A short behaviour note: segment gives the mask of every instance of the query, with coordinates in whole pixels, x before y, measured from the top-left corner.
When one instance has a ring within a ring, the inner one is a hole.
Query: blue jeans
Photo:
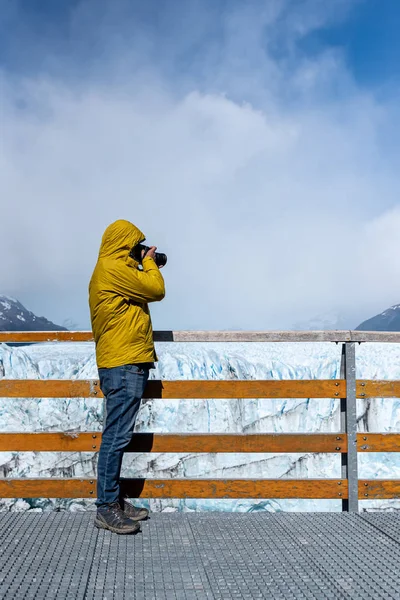
[[[150,365],[141,365],[129,364],[117,367],[99,369],[100,387],[106,399],[106,411],[101,444],[98,458],[97,477],[97,495],[96,506],[102,506],[120,500],[120,492],[119,481],[124,449],[132,439],[134,427],[141,400],[149,375]]]

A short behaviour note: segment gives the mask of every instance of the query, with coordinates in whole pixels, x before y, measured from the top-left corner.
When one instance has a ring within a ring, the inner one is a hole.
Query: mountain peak
[[[356,329],[366,331],[400,331],[400,304],[397,304],[390,307],[381,313],[361,323]]]
[[[298,322],[293,324],[292,329],[295,330],[347,330],[352,328],[350,319],[341,314],[339,311],[334,310],[330,310],[315,316],[310,320]]]
[[[44,317],[39,317],[27,309],[16,299],[6,295],[0,295],[0,331],[47,331],[66,330],[66,328],[53,323]]]

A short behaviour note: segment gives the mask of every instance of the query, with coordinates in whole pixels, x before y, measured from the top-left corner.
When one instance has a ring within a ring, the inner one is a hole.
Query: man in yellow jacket
[[[155,260],[155,246],[146,253],[142,252],[141,271],[139,262],[131,257],[131,251],[146,238],[134,224],[124,220],[118,220],[108,226],[103,235],[97,262],[89,284],[89,301],[92,327],[96,348],[96,356],[101,389],[106,399],[106,414],[98,460],[97,497],[97,511],[95,525],[118,533],[134,533],[140,529],[139,521],[147,517],[149,511],[134,506],[125,500],[120,490],[119,481],[124,449],[131,440],[140,403],[149,375],[149,371],[157,359],[154,347],[152,326],[148,303],[163,300],[165,293],[164,280]]]

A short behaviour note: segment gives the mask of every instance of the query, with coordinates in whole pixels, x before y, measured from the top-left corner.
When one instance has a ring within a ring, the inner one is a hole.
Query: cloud
[[[3,259],[0,264],[1,292],[17,297],[32,309],[60,323],[67,317],[88,328],[87,288],[104,228],[117,217],[134,221],[170,260],[164,271],[168,297],[153,310],[155,328],[242,329],[284,328],[333,307],[356,321],[399,300],[400,217],[397,151],[394,132],[399,130],[399,113],[393,97],[380,98],[355,84],[340,52],[328,49],[313,57],[296,53],[296,41],[314,28],[324,26],[343,15],[349,3],[334,2],[323,12],[320,3],[304,2],[294,13],[289,2],[265,3],[232,3],[223,11],[203,10],[199,3],[182,4],[182,28],[174,31],[168,16],[160,16],[158,33],[150,14],[147,27],[136,25],[125,3],[115,2],[111,19],[102,19],[101,28],[92,23],[86,37],[107,40],[102,60],[80,65],[61,54],[54,57],[49,69],[10,74],[6,69],[2,75],[1,219]],[[88,25],[91,3],[84,2],[70,15],[72,37]],[[286,52],[278,56],[276,50],[280,40]],[[119,23],[122,35],[114,35]]]

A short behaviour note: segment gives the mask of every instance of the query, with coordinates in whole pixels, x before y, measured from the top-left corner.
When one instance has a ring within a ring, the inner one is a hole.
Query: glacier
[[[340,371],[341,344],[332,343],[181,343],[161,342],[156,344],[159,362],[151,374],[151,379],[321,379],[338,378]],[[340,430],[339,399],[304,399],[169,400],[155,399],[142,401],[135,429],[139,432],[259,433],[278,432],[335,432]],[[325,454],[290,454],[240,453],[202,454],[192,453],[174,454],[125,453],[122,470],[123,477],[294,478],[341,478],[340,456]],[[85,431],[102,431],[104,400],[95,398],[77,399],[22,399],[0,398],[0,432]],[[0,377],[10,379],[85,379],[98,377],[93,343],[44,343],[21,346],[0,345]],[[96,477],[97,454],[90,453],[22,452],[1,452],[0,457],[0,477]],[[340,511],[342,503],[337,500],[213,499],[142,499],[141,503],[154,511],[185,511],[208,510],[247,511],[265,510],[270,511]],[[365,344],[356,346],[357,378],[400,379],[400,344]],[[358,431],[381,432],[400,432],[400,399],[381,399],[358,400]],[[0,499],[0,510],[72,510],[95,510],[94,499]],[[359,478],[400,478],[400,453],[359,453]],[[400,500],[360,501],[361,510],[400,510]]]

